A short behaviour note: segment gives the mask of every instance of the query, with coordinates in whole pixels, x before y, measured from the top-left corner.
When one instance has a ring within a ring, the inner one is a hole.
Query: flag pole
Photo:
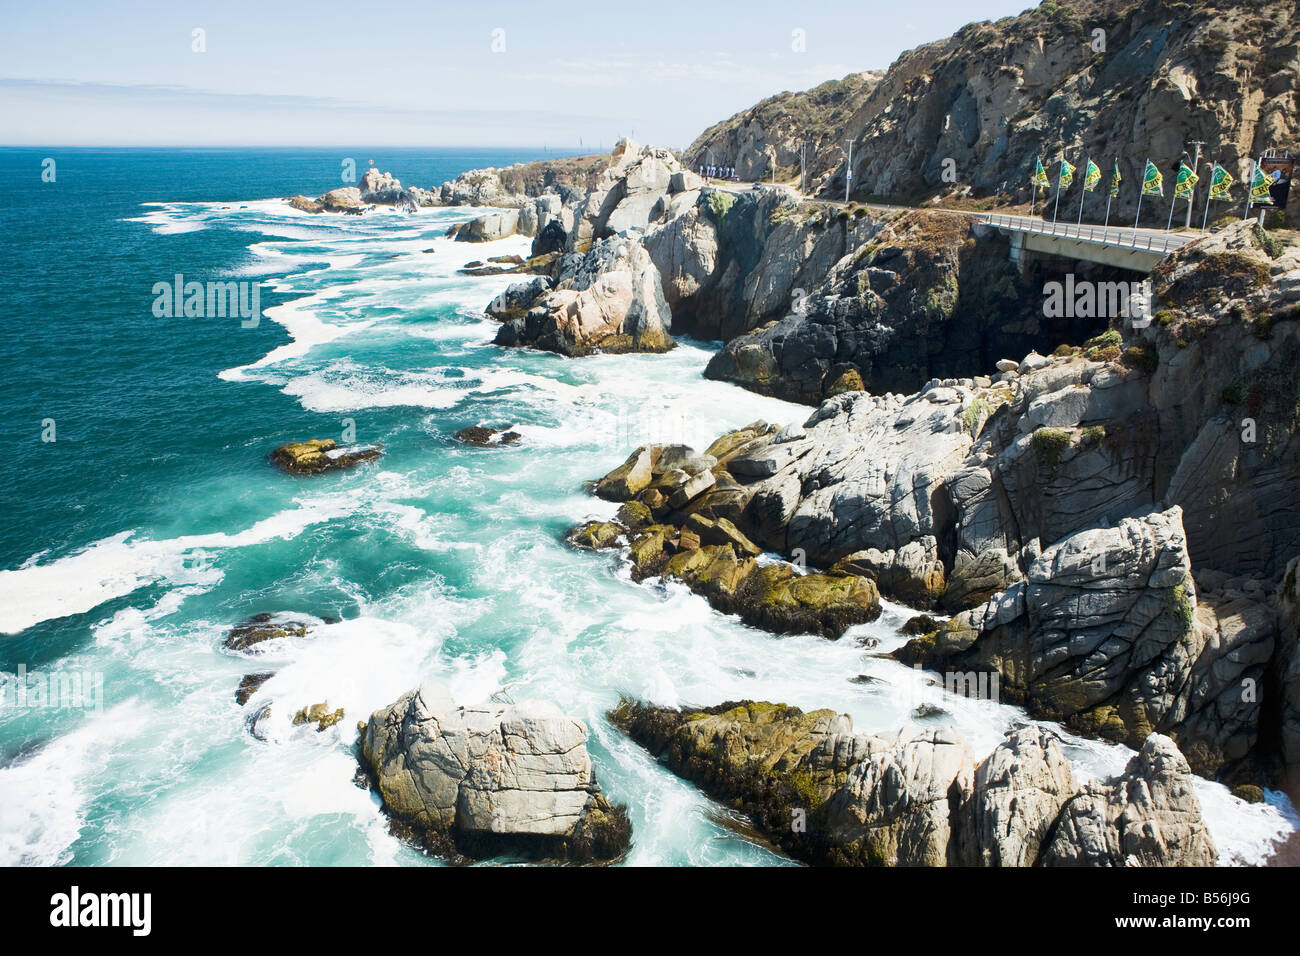
[[[1077,225],[1081,226],[1081,218],[1084,200],[1087,190],[1087,178],[1089,166],[1092,157],[1088,156],[1085,166],[1083,187],[1081,190],[1079,209],[1077,220]]]
[[[1112,171],[1112,187],[1108,189],[1108,196],[1103,229],[1108,228],[1109,213],[1111,206],[1111,202],[1113,198],[1114,176],[1115,171],[1118,165],[1118,157],[1116,157]]]
[[[1036,202],[1036,196],[1038,187],[1037,178],[1037,167],[1040,163],[1039,157],[1035,156],[1036,166],[1031,186],[1031,207],[1028,215],[1032,218]]]
[[[1140,221],[1140,215],[1142,200],[1145,193],[1145,172],[1150,163],[1149,157],[1146,158],[1140,180],[1139,202],[1137,206],[1137,213],[1135,217],[1134,230],[1133,246],[1136,246],[1138,224]]]
[[[1249,218],[1251,206],[1253,188],[1254,174],[1256,167],[1256,161],[1252,159],[1249,163],[1246,180],[1246,197],[1245,212],[1243,216],[1243,221]]]
[[[1207,188],[1207,195],[1203,217],[1202,232],[1207,232],[1208,210],[1210,205],[1210,201],[1215,179],[1217,175],[1217,160],[1212,165],[1212,170],[1210,182]]]
[[[1172,223],[1172,219],[1174,208],[1176,204],[1178,187],[1178,179],[1181,172],[1181,160],[1180,162],[1180,169],[1175,173],[1174,186],[1172,191],[1171,204],[1169,219],[1167,224],[1166,231],[1170,231]]]
[[[1053,225],[1055,225],[1057,221],[1057,211],[1059,208],[1059,202],[1061,190],[1061,169],[1058,165],[1058,181],[1056,189],[1056,196],[1054,206],[1053,221]],[[1060,162],[1064,162],[1064,156]]]

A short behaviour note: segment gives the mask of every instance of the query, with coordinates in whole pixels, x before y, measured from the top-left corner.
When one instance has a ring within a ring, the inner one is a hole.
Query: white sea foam
[[[16,633],[42,621],[82,613],[166,577],[180,582],[188,578],[210,558],[205,552],[248,546],[279,538],[293,538],[311,525],[349,514],[358,504],[342,495],[322,499],[267,517],[242,532],[189,535],[167,540],[133,540],[134,532],[127,531],[97,542],[82,550],[47,563],[0,572],[0,633]]]
[[[768,699],[849,713],[860,731],[889,732],[910,723],[952,722],[982,757],[1025,715],[1019,708],[941,694],[930,675],[878,655],[898,644],[907,609],[889,605],[881,619],[832,642],[813,636],[774,637],[742,626],[678,584],[633,584],[618,556],[577,554],[560,542],[558,530],[589,513],[608,515],[615,506],[589,497],[580,486],[648,439],[704,446],[721,431],[761,417],[779,424],[801,421],[810,410],[700,378],[709,351],[688,342],[665,356],[597,356],[582,360],[494,349],[480,308],[515,277],[456,277],[466,260],[526,249],[523,236],[484,247],[425,233],[475,211],[325,217],[305,215],[270,199],[259,203],[161,204],[140,217],[156,229],[242,228],[271,237],[251,247],[267,267],[322,266],[271,281],[274,290],[298,297],[266,313],[290,334],[291,343],[221,377],[267,382],[316,413],[409,406],[430,411],[396,416],[438,435],[462,417],[520,431],[525,448],[484,450],[442,445],[412,474],[376,467],[343,490],[300,501],[239,533],[193,535],[154,542],[126,533],[57,559],[35,554],[21,569],[0,573],[0,611],[7,626],[85,610],[154,581],[167,586],[146,608],[124,607],[94,627],[94,642],[66,660],[67,666],[101,666],[127,699],[0,772],[0,862],[106,858],[113,863],[427,863],[388,834],[374,798],[351,783],[356,722],[424,680],[444,681],[462,703],[544,696],[587,722],[601,783],[632,812],[636,844],[629,863],[770,864],[781,860],[723,825],[718,808],[603,719],[620,692],[665,704],[713,704],[726,699]],[[348,595],[356,616],[243,656],[220,648],[226,620],[187,620],[178,612],[190,597],[220,584],[225,553],[342,517],[365,533],[381,529],[399,567],[421,552],[430,566],[376,600],[347,557],[325,552],[299,574],[304,589]],[[1197,782],[1206,817],[1225,863],[1255,863],[1298,822],[1279,794],[1267,805],[1247,806],[1216,784]],[[1059,731],[1080,780],[1120,773],[1133,751]],[[368,357],[367,345],[401,338],[428,360],[405,370]],[[326,701],[346,717],[324,733],[292,723],[298,708]],[[249,671],[274,672],[245,707],[235,705],[232,688]],[[325,360],[313,351],[347,336],[349,358]],[[916,705],[936,697],[946,714],[927,721],[916,717]],[[252,739],[244,722],[268,703],[272,713]],[[92,812],[116,806],[101,832]]]

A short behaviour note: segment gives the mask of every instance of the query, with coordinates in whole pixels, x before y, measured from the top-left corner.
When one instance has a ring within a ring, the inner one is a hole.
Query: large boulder
[[[959,803],[970,789],[971,758],[964,740],[953,728],[901,732],[891,739],[873,741],[868,756],[849,771],[846,782],[826,803],[824,823],[835,835],[835,844],[845,857],[844,862],[859,865],[945,866],[949,863],[951,838],[950,806]]]
[[[515,346],[523,345],[572,356],[602,352],[667,351],[674,344],[668,332],[672,316],[665,301],[658,272],[642,246],[634,240],[614,238],[599,242],[584,255],[566,256],[552,289],[537,300],[525,316],[505,322],[496,339],[497,344]]]
[[[320,198],[320,204],[325,211],[336,212],[358,211],[365,206],[360,190],[354,186],[337,188],[326,193]]]
[[[957,861],[964,866],[1034,866],[1064,803],[1079,789],[1054,734],[1041,727],[1032,725],[1012,732],[975,770],[969,795],[959,811]]]
[[[518,229],[520,213],[514,209],[478,217],[461,225],[454,235],[457,242],[491,242],[514,235]]]
[[[1119,778],[1088,785],[1064,804],[1050,842],[1042,849],[1041,866],[1213,866],[1218,855],[1202,817],[1191,770],[1172,740],[1159,734],[1150,736]]]
[[[520,853],[585,861],[602,861],[619,857],[629,846],[630,825],[622,808],[612,807],[602,795],[585,745],[587,728],[546,702],[523,702],[513,705],[456,706],[445,687],[425,684],[370,716],[360,739],[360,760],[393,820],[406,825],[432,849],[474,856]]]

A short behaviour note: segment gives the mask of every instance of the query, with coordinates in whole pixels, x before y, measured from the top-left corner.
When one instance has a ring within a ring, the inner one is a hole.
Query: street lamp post
[[[1189,144],[1195,147],[1192,168],[1194,171],[1199,165],[1199,157],[1201,146],[1206,145],[1204,141],[1193,141]],[[1194,188],[1188,199],[1188,207],[1186,213],[1185,227],[1190,228],[1192,215]]]
[[[852,175],[852,157],[853,139],[846,140],[848,145],[845,178],[845,204],[848,204],[850,200],[850,191]]]

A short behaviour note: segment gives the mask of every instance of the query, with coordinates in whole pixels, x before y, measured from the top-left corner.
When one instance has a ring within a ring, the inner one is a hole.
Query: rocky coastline
[[[1223,100],[1220,78],[1245,54],[1224,32],[1246,26],[1235,9],[1192,13],[1196,29],[1175,49],[1153,39],[1165,4],[1146,2],[1105,13],[1107,27],[1139,67],[1102,64],[1078,40],[1073,7],[969,26],[951,39],[906,53],[893,67],[764,104],[708,130],[684,155],[622,139],[610,154],[470,171],[432,191],[409,187],[372,168],[360,185],[288,202],[308,213],[362,213],[371,206],[492,208],[447,230],[467,245],[530,236],[529,256],[468,263],[466,275],[520,275],[483,308],[498,323],[493,343],[571,357],[672,350],[679,335],[719,342],[704,375],[810,407],[801,425],[750,424],[700,448],[644,442],[590,489],[619,510],[569,529],[572,548],[621,554],[634,582],[677,582],[755,629],[836,639],[879,618],[883,599],[915,610],[896,660],[934,671],[995,676],[1004,702],[1022,705],[1029,716],[1136,752],[1119,777],[1080,784],[1046,723],[1024,724],[981,759],[951,726],[854,731],[846,715],[750,700],[682,710],[626,699],[607,719],[675,773],[747,816],[769,841],[804,862],[835,865],[1204,866],[1217,860],[1194,789],[1195,776],[1220,781],[1253,799],[1269,787],[1300,797],[1300,234],[1225,219],[1152,270],[1148,313],[1047,312],[1042,295],[1049,282],[1133,283],[1133,271],[1045,257],[1018,262],[1007,239],[968,213],[1025,198],[1015,180],[1046,142],[1080,141],[1091,123],[1107,156],[1141,115],[1147,141],[1164,143],[1192,102]],[[361,726],[360,763],[395,824],[426,847],[457,859],[503,851],[597,863],[618,858],[630,840],[626,815],[600,795],[585,747],[586,728],[547,705],[457,707],[442,688],[417,689]],[[725,148],[749,174],[785,173],[805,138],[817,144],[809,195],[781,185],[743,189],[706,184],[693,172],[705,150]],[[1294,133],[1287,92],[1265,83],[1251,123],[1219,108],[1211,125],[1234,157]],[[905,209],[823,199],[837,188],[826,125],[844,124],[877,147],[856,159],[855,178],[927,207]],[[355,462],[308,442],[276,451],[275,463],[297,475]],[[933,161],[947,155],[968,171],[962,186],[941,186]],[[492,448],[519,437],[477,426],[456,438]],[[1214,78],[1199,92],[1175,57],[1212,65]],[[974,53],[1002,48],[1001,65]],[[1274,54],[1283,40],[1254,40]]]

